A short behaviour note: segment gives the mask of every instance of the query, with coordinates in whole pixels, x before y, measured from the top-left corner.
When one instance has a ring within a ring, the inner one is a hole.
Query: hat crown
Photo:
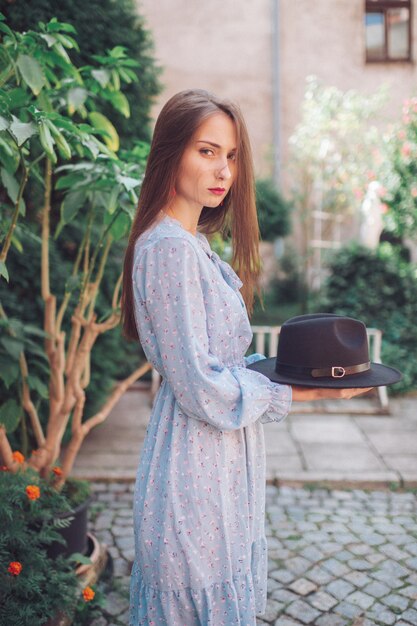
[[[366,328],[362,322],[356,319],[329,314],[319,314],[315,315],[305,315],[292,318],[283,324],[281,328],[277,357],[277,364],[295,367],[322,368],[339,366],[345,367],[358,365],[369,361],[369,352]]]

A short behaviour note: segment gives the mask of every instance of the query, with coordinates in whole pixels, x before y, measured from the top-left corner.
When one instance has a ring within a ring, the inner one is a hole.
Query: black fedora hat
[[[370,363],[366,326],[361,321],[348,317],[324,313],[293,317],[282,325],[279,338],[277,357],[259,360],[247,368],[260,372],[274,382],[306,387],[337,388],[364,388],[388,385],[399,381],[402,376],[398,370],[378,363]]]

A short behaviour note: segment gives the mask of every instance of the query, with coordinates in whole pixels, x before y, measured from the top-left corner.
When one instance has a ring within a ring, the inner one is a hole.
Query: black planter
[[[55,530],[66,540],[66,545],[54,541],[47,549],[47,556],[53,559],[61,555],[68,557],[74,553],[80,553],[84,555],[87,553],[88,547],[87,527],[88,521],[88,509],[93,499],[91,496],[72,511],[63,513],[56,518],[58,524]],[[70,525],[60,528],[58,523],[62,520],[67,520],[70,519]]]

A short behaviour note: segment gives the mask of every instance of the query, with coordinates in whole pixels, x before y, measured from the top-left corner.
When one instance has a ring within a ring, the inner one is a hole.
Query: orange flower
[[[10,562],[9,566],[8,567],[8,572],[14,576],[18,576],[21,573],[22,569],[22,564],[19,562]]]
[[[61,468],[57,466],[56,466],[52,468],[53,473],[57,476],[61,476],[62,474],[63,473]]]
[[[88,602],[92,600],[95,596],[95,592],[91,587],[88,586],[83,590],[82,594],[85,601]]]
[[[40,496],[40,490],[38,486],[34,485],[28,485],[26,488],[26,493],[28,498],[33,501],[38,499]]]
[[[18,451],[14,451],[16,452],[13,452],[12,456],[15,461],[21,464],[24,463],[25,459],[24,455]]]

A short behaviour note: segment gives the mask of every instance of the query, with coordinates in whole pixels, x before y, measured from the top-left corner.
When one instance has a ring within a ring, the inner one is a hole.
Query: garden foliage
[[[118,46],[95,58],[91,64],[78,67],[71,61],[70,52],[78,49],[73,26],[52,19],[47,23],[41,23],[36,31],[16,32],[0,19],[0,30],[3,36],[0,79],[0,166],[4,189],[0,225],[0,273],[2,277],[0,315],[0,362],[8,366],[2,368],[3,403],[0,407],[0,450],[6,464],[13,466],[10,443],[7,437],[20,427],[24,452],[32,451],[28,464],[46,473],[58,457],[65,430],[71,429],[71,442],[60,482],[68,475],[79,447],[90,428],[104,419],[112,405],[134,378],[131,374],[112,393],[105,408],[86,426],[83,422],[87,388],[91,380],[91,353],[96,340],[118,324],[120,316],[119,295],[121,280],[121,257],[118,273],[111,284],[105,284],[105,272],[111,247],[127,235],[136,206],[148,147],[140,143],[128,152],[120,150],[118,133],[101,108],[102,102],[109,103],[125,116],[129,117],[129,107],[121,86],[137,79],[133,70],[138,63],[128,57],[124,48]],[[25,262],[38,271],[39,292],[33,292],[34,282],[27,278],[25,291],[17,301],[26,306],[34,299],[43,309],[43,320],[36,324],[14,315],[10,293],[19,288],[19,275],[9,273],[8,257],[13,248],[19,254],[31,253]],[[60,240],[68,262],[66,269],[51,252]],[[73,237],[62,242],[61,236],[72,228]]]
[[[290,217],[291,207],[288,202],[284,199],[271,179],[259,179],[256,183],[256,201],[261,238],[266,241],[273,241],[279,237],[284,237],[290,233]]]
[[[55,541],[63,541],[55,526],[54,516],[71,509],[67,499],[59,493],[45,480],[40,479],[37,472],[29,470],[12,473],[0,468],[0,490],[2,502],[0,509],[0,624],[18,626],[27,626],[42,625],[50,618],[56,615],[58,609],[71,614],[80,600],[81,594],[78,590],[78,583],[73,564],[60,556],[53,562],[47,555],[47,548]]]
[[[382,359],[384,363],[400,369],[404,378],[391,388],[394,392],[405,392],[417,386],[417,363],[413,355],[417,354],[417,327],[415,321],[417,317],[417,276],[415,268],[402,260],[400,256],[390,244],[381,244],[376,251],[354,244],[343,249],[334,256],[329,268],[331,273],[325,284],[321,301],[317,309],[341,315],[348,315],[361,320],[369,327],[379,328],[383,331],[382,348]]]
[[[151,32],[146,28],[145,21],[138,11],[138,4],[131,0],[60,0],[38,0],[31,2],[24,0],[14,0],[10,3],[3,3],[8,25],[14,30],[20,32],[38,28],[38,22],[47,23],[53,15],[61,22],[70,24],[77,31],[77,41],[79,49],[72,49],[71,59],[78,67],[91,64],[94,55],[103,56],[109,50],[121,45],[125,48],[127,56],[135,61],[135,65],[130,68],[138,79],[125,82],[123,93],[126,98],[125,106],[130,107],[130,118],[125,118],[124,113],[113,106],[110,99],[102,104],[102,111],[118,130],[122,145],[132,147],[137,140],[149,140],[150,135],[149,120],[152,100],[160,90],[159,77],[160,71],[155,62]],[[122,80],[129,78],[129,73],[122,72]],[[119,76],[115,75],[116,82]]]
[[[383,201],[387,206],[386,221],[388,229],[401,237],[415,238],[417,234],[417,98],[412,98],[404,102],[402,121],[396,125],[387,142],[387,148],[388,156],[385,176],[383,181],[386,187]]]

